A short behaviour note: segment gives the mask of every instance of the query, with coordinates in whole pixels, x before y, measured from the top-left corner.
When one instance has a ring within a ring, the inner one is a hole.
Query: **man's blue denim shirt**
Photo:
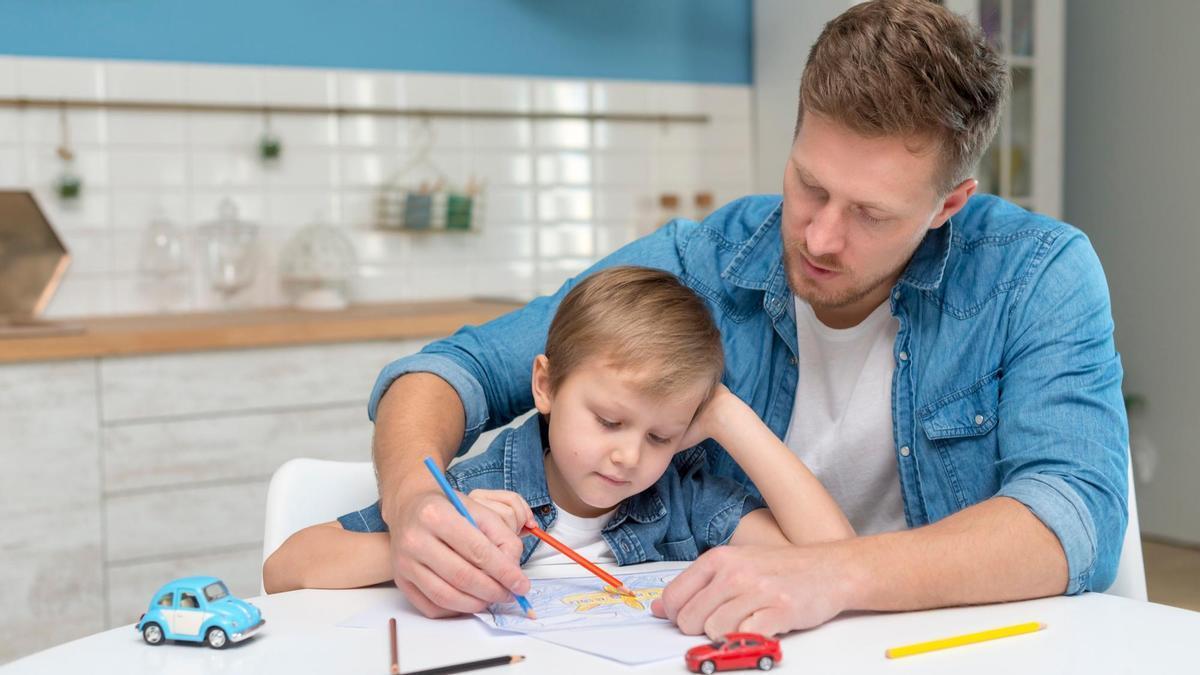
[[[621,565],[658,561],[691,561],[708,549],[728,542],[744,514],[763,506],[761,499],[736,480],[715,474],[705,466],[707,453],[697,446],[677,454],[663,476],[648,489],[623,501],[601,534]],[[557,510],[550,497],[545,476],[543,457],[548,448],[544,417],[535,414],[516,428],[507,429],[496,437],[485,452],[453,465],[447,470],[447,477],[454,489],[464,493],[477,489],[507,490],[518,493],[526,500],[543,530],[551,529],[557,517]],[[338,518],[345,530],[364,532],[387,531],[377,502],[366,508]],[[522,565],[541,542],[536,537],[523,537]]]
[[[1021,501],[1059,538],[1068,562],[1068,593],[1104,590],[1114,581],[1127,520],[1127,425],[1121,389],[1122,366],[1115,348],[1108,288],[1099,260],[1085,235],[1076,228],[987,195],[977,195],[945,226],[929,231],[890,293],[890,312],[899,320],[892,387],[893,434],[907,525],[917,528],[997,495]],[[533,407],[530,386],[532,360],[541,351],[557,304],[577,280],[598,269],[621,264],[645,265],[673,272],[706,300],[722,334],[726,357],[725,384],[751,406],[780,439],[786,436],[798,380],[795,315],[782,260],[780,196],[750,196],[730,203],[699,223],[679,219],[611,254],[552,294],[480,326],[466,328],[384,368],[368,404],[370,418],[392,380],[412,370],[436,373],[457,390],[466,410],[465,450],[481,431],[501,425]],[[707,441],[711,471],[747,483],[746,476],[717,444]]]

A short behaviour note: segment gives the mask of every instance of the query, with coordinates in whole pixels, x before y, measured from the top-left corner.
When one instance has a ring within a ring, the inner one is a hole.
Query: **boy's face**
[[[698,382],[666,397],[648,396],[638,387],[644,375],[632,370],[615,368],[601,358],[587,359],[564,380],[556,392],[549,391],[549,365],[545,356],[540,354],[534,364],[533,393],[538,410],[549,417],[550,456],[546,463],[547,480],[552,496],[560,507],[577,516],[594,517],[609,511],[622,501],[650,487],[662,476],[675,453],[679,451],[684,434],[710,389],[708,382]]]

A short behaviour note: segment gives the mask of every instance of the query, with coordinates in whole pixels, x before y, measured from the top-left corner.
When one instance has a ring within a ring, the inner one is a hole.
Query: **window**
[[[217,582],[207,586],[203,589],[205,597],[209,601],[215,601],[230,595],[225,585],[221,582]]]
[[[161,596],[156,604],[160,607],[172,607],[173,603],[173,598],[174,594],[172,592],[168,592]]]
[[[180,597],[180,608],[199,608],[199,604],[197,598],[194,594],[186,592],[181,592]]]

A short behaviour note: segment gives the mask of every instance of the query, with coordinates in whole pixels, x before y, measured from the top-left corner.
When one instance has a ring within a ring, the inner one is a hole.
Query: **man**
[[[1126,522],[1126,428],[1107,286],[1094,251],[1079,230],[988,196],[976,196],[971,171],[995,132],[1008,84],[1005,66],[974,29],[941,7],[924,1],[879,0],[853,8],[827,25],[811,52],[803,74],[794,144],[785,171],[782,197],[745,197],[698,223],[676,220],[597,264],[643,264],[671,270],[706,298],[722,332],[727,361],[725,381],[814,471],[846,512],[860,537],[819,546],[711,549],[673,582],[653,608],[688,633],[778,632],[815,626],[846,610],[903,610],[1104,590],[1113,580]],[[468,328],[384,369],[372,398],[383,512],[391,529],[396,581],[413,604],[429,616],[471,611],[529,589],[515,562],[521,544],[486,509],[472,508],[482,533],[457,516],[419,465],[426,453],[445,463],[485,430],[529,410],[530,363],[544,341],[548,320],[573,279],[558,292],[479,328]],[[710,470],[746,480],[726,454],[709,441]]]

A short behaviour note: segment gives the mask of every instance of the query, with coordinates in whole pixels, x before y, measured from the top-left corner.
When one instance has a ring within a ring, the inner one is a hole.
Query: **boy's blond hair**
[[[551,391],[556,391],[569,374],[588,358],[600,357],[615,368],[639,370],[641,387],[651,395],[670,395],[698,382],[708,383],[710,390],[720,382],[724,364],[720,334],[704,301],[673,274],[661,270],[632,266],[616,266],[599,271],[579,282],[561,301],[549,330],[545,352],[548,362]]]

